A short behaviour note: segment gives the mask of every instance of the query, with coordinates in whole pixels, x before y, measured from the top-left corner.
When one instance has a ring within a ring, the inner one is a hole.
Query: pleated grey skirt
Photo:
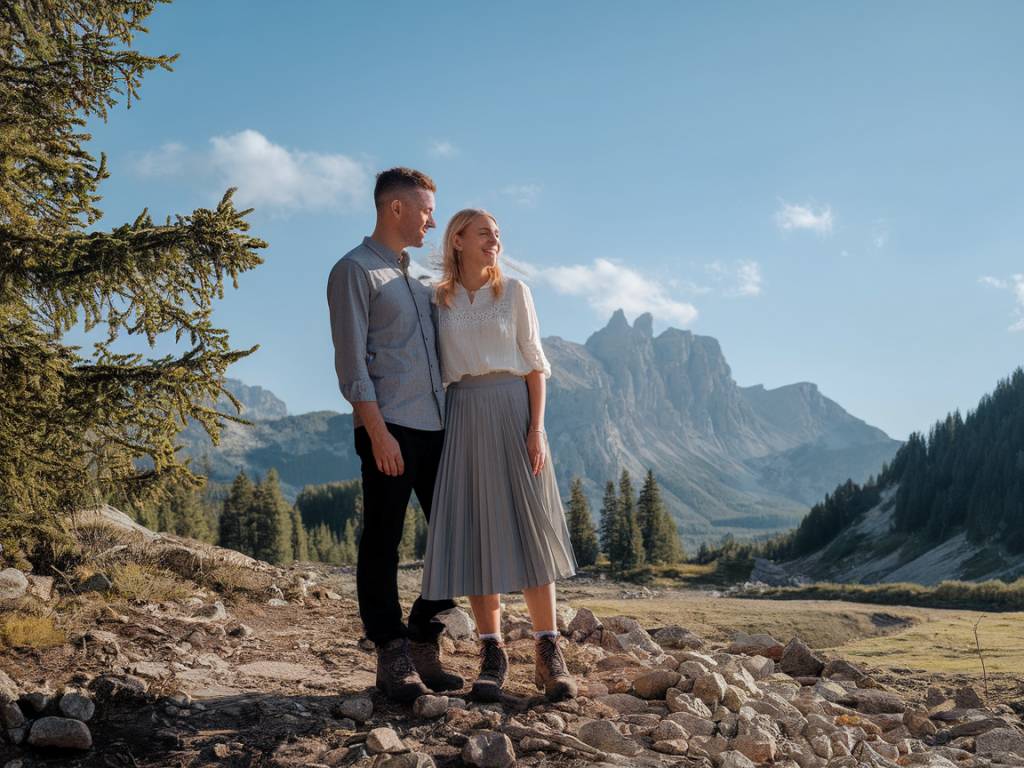
[[[538,477],[532,474],[526,444],[530,413],[527,385],[523,377],[508,373],[497,373],[465,378],[449,386],[446,395],[446,434],[434,492],[424,565],[422,596],[431,601],[459,596],[505,593],[541,585],[575,574],[576,564],[550,456]]]

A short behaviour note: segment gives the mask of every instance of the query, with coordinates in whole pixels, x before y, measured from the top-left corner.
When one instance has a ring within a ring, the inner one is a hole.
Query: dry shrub
[[[171,572],[154,566],[129,562],[116,565],[111,571],[111,579],[115,594],[134,602],[159,602],[185,599],[192,593],[191,585]]]
[[[260,594],[270,587],[272,580],[268,575],[259,573],[245,567],[228,564],[218,564],[202,574],[201,583],[205,586],[229,598]]]
[[[52,617],[21,614],[13,614],[0,619],[0,642],[11,648],[22,648],[26,647],[40,650],[60,646],[66,642],[66,637],[63,631],[57,628]]]

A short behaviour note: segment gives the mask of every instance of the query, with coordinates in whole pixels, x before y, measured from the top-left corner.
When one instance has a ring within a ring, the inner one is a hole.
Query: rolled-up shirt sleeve
[[[515,303],[516,339],[520,351],[527,364],[534,370],[541,371],[545,377],[551,377],[551,368],[543,350],[540,337],[539,324],[530,290],[526,284],[516,280]]]
[[[332,336],[335,354],[335,366],[341,393],[348,402],[377,401],[376,392],[367,368],[367,339],[369,320],[370,286],[365,270],[357,262],[344,259],[339,262],[332,271],[328,281],[327,292]]]

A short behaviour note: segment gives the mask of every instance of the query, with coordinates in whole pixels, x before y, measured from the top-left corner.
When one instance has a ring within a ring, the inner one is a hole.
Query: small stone
[[[366,747],[371,754],[390,753],[398,753],[408,751],[396,732],[392,729],[387,727],[379,727],[370,731],[366,740]]]
[[[378,759],[374,764],[374,768],[435,768],[436,765],[433,758],[427,754],[419,752],[411,752],[403,754],[388,755]],[[326,763],[330,765],[341,765],[340,760],[334,762]]]
[[[722,700],[725,695],[727,685],[723,676],[718,673],[706,673],[695,679],[693,690],[693,695],[702,701],[709,707],[715,707]]]
[[[891,713],[902,714],[907,708],[906,702],[897,694],[877,689],[857,689],[849,693],[858,711],[867,714],[878,714]]]
[[[0,704],[15,702],[19,697],[19,689],[16,683],[0,668]]]
[[[281,598],[275,598],[268,599],[267,605],[271,607],[285,607],[289,605],[288,601]]]
[[[731,745],[734,750],[739,751],[755,763],[773,762],[776,756],[777,746],[774,738],[768,735],[740,734],[733,739]]]
[[[49,602],[53,596],[54,577],[30,575],[26,576],[28,583],[28,592],[43,602]]]
[[[661,721],[649,735],[652,740],[657,741],[662,741],[682,739],[689,739],[689,733],[678,723],[672,720],[665,719]]]
[[[816,677],[820,675],[825,665],[823,661],[811,651],[809,647],[798,638],[794,636],[785,647],[778,665],[781,671],[793,677]]]
[[[373,702],[369,697],[363,696],[345,698],[334,707],[332,711],[332,715],[337,718],[349,718],[357,723],[361,723],[369,720],[373,713]]]
[[[13,568],[7,568],[0,571],[0,601],[21,599],[27,592],[29,587],[29,583],[26,577],[20,570]]]
[[[595,698],[597,702],[610,707],[621,714],[635,714],[647,711],[647,703],[643,700],[635,696],[624,693],[615,693]]]
[[[660,740],[653,743],[652,749],[657,752],[672,755],[683,755],[687,753],[689,747],[688,742],[684,739],[680,738],[676,739]]]
[[[462,750],[462,760],[468,764],[480,768],[509,768],[517,762],[512,742],[506,734],[489,731],[483,731],[474,734],[467,741]]]
[[[91,719],[95,712],[95,704],[89,697],[79,692],[71,691],[62,696],[59,703],[59,708],[61,712],[65,717],[75,719],[83,722],[87,722]]]
[[[601,628],[602,624],[592,611],[586,608],[582,608],[577,611],[567,628],[569,635],[578,640],[582,640],[594,633],[597,629]]]
[[[992,754],[998,752],[1008,752],[1017,754],[1024,758],[1024,733],[1012,728],[998,728],[979,735],[975,738],[975,747],[978,755]]]
[[[239,623],[232,626],[227,630],[227,635],[244,639],[252,637],[255,634],[251,627],[243,623]]]
[[[698,650],[704,647],[705,643],[702,639],[688,630],[677,625],[671,625],[653,632],[653,639],[664,649],[687,649]]]
[[[628,756],[632,756],[643,750],[636,742],[622,735],[611,720],[600,719],[587,721],[580,726],[578,734],[579,738],[587,744],[603,751]]]
[[[0,704],[0,730],[9,730],[23,727],[27,722],[25,717],[17,703],[13,702],[4,704]]]
[[[929,686],[926,693],[925,699],[925,703],[928,708],[934,707],[944,703],[948,698],[944,691],[936,686]]]
[[[228,758],[231,754],[231,748],[225,743],[216,743],[214,746],[212,751],[216,757],[222,760]]]
[[[956,707],[962,709],[979,709],[985,706],[984,700],[979,690],[974,685],[968,685],[957,690],[955,698]]]
[[[541,715],[541,720],[553,730],[557,732],[564,732],[566,728],[566,722],[564,718],[556,713],[552,712],[546,712]]]
[[[733,637],[727,652],[734,655],[763,656],[776,661],[780,660],[784,650],[782,644],[773,637],[767,634],[758,634],[752,635],[742,632],[738,632]]]
[[[821,675],[822,677],[838,679],[857,680],[865,676],[865,672],[860,668],[853,664],[843,659],[833,659],[826,663]]]
[[[744,657],[740,662],[741,666],[748,671],[755,681],[765,679],[774,673],[775,669],[775,663],[772,659],[765,656],[757,655]]]
[[[439,613],[432,620],[442,623],[445,628],[445,633],[454,640],[469,640],[475,637],[475,624],[473,620],[465,610],[455,607]]]
[[[745,704],[748,698],[748,694],[736,685],[727,685],[722,701],[723,706],[731,712],[739,712],[740,708]]]
[[[640,675],[633,682],[633,690],[640,698],[651,700],[664,699],[668,689],[673,687],[679,682],[681,675],[677,672],[665,669],[656,669]]]
[[[79,583],[78,587],[78,591],[83,592],[95,592],[106,593],[112,590],[113,586],[111,580],[104,573],[96,573]]]
[[[719,768],[756,768],[755,763],[739,751],[725,751],[720,754],[718,764]]]
[[[444,715],[447,711],[449,707],[449,698],[446,696],[428,695],[419,696],[413,704],[413,715],[419,718],[432,719]]]
[[[92,737],[88,727],[83,722],[73,719],[54,717],[45,717],[36,721],[32,726],[28,739],[28,743],[33,746],[43,748],[69,749],[88,750],[92,745]]]
[[[137,662],[130,667],[130,671],[134,674],[144,678],[157,679],[161,679],[170,676],[171,673],[167,665],[159,662],[145,662]]]
[[[196,609],[193,614],[193,618],[205,621],[222,621],[228,618],[227,612],[223,603],[218,601],[211,604],[203,605]]]
[[[909,732],[913,737],[921,739],[935,735],[937,729],[928,716],[927,712],[915,709],[908,709],[903,716],[903,722]]]
[[[715,736],[715,724],[710,717],[706,718],[699,717],[686,712],[675,712],[666,718],[663,722],[672,722],[678,724],[689,734],[695,736]]]

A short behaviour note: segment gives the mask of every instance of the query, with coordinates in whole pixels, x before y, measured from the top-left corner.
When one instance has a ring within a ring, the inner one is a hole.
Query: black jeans
[[[363,496],[363,527],[359,546],[357,568],[357,589],[360,612],[367,638],[379,645],[399,637],[429,640],[436,639],[444,626],[432,620],[436,614],[456,606],[453,600],[428,601],[419,596],[412,606],[408,627],[403,623],[397,583],[398,552],[411,493],[415,491],[428,522],[444,436],[444,431],[425,431],[389,424],[387,428],[399,444],[404,462],[404,474],[393,477],[380,472],[374,459],[370,439],[365,427],[355,429],[355,449],[361,460]]]

